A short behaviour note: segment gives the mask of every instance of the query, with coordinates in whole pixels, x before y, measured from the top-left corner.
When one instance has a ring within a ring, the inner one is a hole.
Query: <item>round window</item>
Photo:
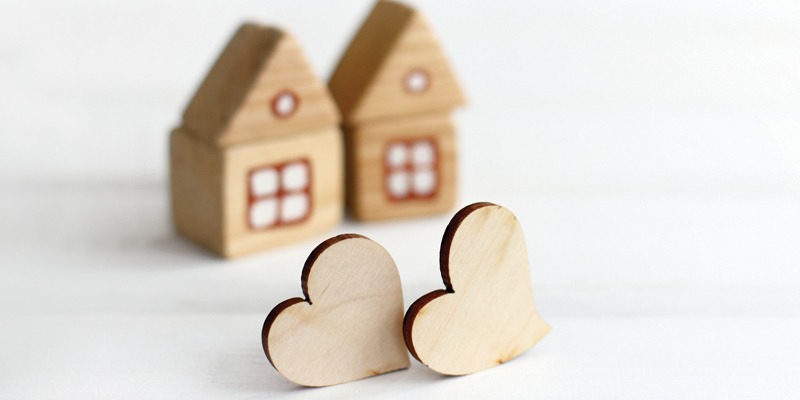
[[[407,72],[403,80],[403,88],[409,93],[414,94],[423,93],[430,87],[431,81],[430,73],[420,68],[415,68]]]
[[[273,99],[271,103],[271,108],[274,115],[278,118],[286,118],[294,114],[299,106],[299,98],[295,93],[287,89],[284,89],[277,94]]]

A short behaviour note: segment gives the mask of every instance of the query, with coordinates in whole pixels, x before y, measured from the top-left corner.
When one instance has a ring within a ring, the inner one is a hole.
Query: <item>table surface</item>
[[[537,307],[554,330],[531,351],[497,368],[460,378],[443,378],[413,361],[410,369],[335,387],[307,390],[287,382],[271,368],[259,344],[262,321],[278,301],[300,295],[300,270],[310,250],[336,233],[359,232],[384,245],[398,262],[406,303],[442,285],[437,263],[439,242],[451,214],[392,222],[364,224],[348,221],[331,232],[279,249],[231,261],[218,259],[175,234],[169,219],[167,182],[167,132],[179,122],[181,110],[236,26],[246,19],[285,27],[299,39],[314,70],[325,79],[373,1],[294,0],[202,2],[183,0],[56,1],[10,0],[0,4],[0,276],[0,399],[392,398],[560,398],[569,399],[800,398],[800,104],[800,2],[777,0],[693,1],[607,0],[461,2],[415,0],[440,37],[470,104],[454,114],[459,136],[459,206],[483,200],[505,205],[519,217],[526,235]]]
[[[797,250],[800,237],[800,209],[797,202],[751,200],[735,203],[704,200],[637,198],[598,199],[581,196],[529,196],[518,208],[531,252],[534,289],[539,309],[555,330],[531,351],[492,370],[457,378],[440,377],[413,360],[411,369],[325,389],[301,389],[283,379],[267,362],[260,345],[260,327],[270,308],[285,298],[301,295],[299,277],[306,255],[324,236],[281,249],[231,261],[219,260],[175,234],[169,222],[165,185],[159,181],[129,184],[107,183],[59,185],[7,184],[0,202],[3,277],[0,281],[0,393],[9,398],[362,398],[410,396],[483,398],[501,395],[506,398],[764,398],[794,398],[800,393],[796,378],[800,372],[800,296],[797,283]],[[395,257],[403,279],[406,305],[423,293],[441,286],[436,255],[447,216],[388,223],[362,224],[348,222],[335,232],[360,232],[382,243]],[[613,266],[637,264],[635,268],[663,270],[661,278],[649,273],[625,276]],[[712,284],[703,263],[726,265],[726,271]],[[661,238],[641,238],[644,228]],[[48,207],[58,197],[61,207]],[[758,259],[757,271],[747,268]],[[721,246],[733,253],[722,255]]]

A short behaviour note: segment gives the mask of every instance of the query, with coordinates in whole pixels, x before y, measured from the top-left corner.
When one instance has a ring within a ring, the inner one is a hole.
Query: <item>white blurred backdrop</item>
[[[512,181],[523,175],[527,190],[715,191],[786,191],[797,185],[798,135],[798,109],[800,105],[800,4],[790,1],[615,1],[581,1],[415,2],[428,17],[446,49],[471,101],[459,115],[463,144],[465,177],[478,176],[487,168]],[[0,19],[4,31],[0,57],[3,117],[0,126],[8,141],[0,160],[3,176],[66,177],[163,178],[166,166],[165,131],[178,122],[182,108],[238,24],[245,19],[282,26],[297,35],[317,73],[326,80],[356,28],[371,6],[371,1],[298,1],[240,2],[136,1],[5,2]]]
[[[427,17],[439,37],[470,101],[455,113],[460,137],[460,205],[489,200],[509,207],[521,220],[528,240],[538,307],[557,329],[533,354],[485,375],[435,383],[417,363],[411,376],[396,374],[326,391],[292,393],[258,352],[258,325],[274,303],[299,293],[299,273],[306,255],[323,237],[231,262],[216,259],[175,235],[169,223],[167,181],[167,134],[178,122],[184,106],[239,23],[249,20],[281,26],[297,36],[316,72],[326,81],[373,1],[367,0],[330,1],[74,1],[7,1],[0,4],[0,268],[0,314],[10,321],[0,334],[0,391],[23,397],[185,397],[331,395],[376,397],[387,384],[400,397],[410,387],[425,395],[488,395],[490,387],[506,385],[505,397],[634,398],[795,397],[798,390],[786,377],[800,373],[800,349],[793,339],[800,335],[800,2],[783,0],[673,1],[412,1]],[[347,223],[335,232],[363,232],[386,246],[398,262],[408,302],[441,285],[436,264],[439,241],[449,215],[390,223],[366,224]],[[60,342],[39,336],[54,319],[62,322]],[[127,366],[104,368],[113,359],[123,359]]]

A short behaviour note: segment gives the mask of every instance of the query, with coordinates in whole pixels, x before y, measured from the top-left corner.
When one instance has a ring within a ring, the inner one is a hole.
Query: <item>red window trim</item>
[[[299,96],[293,91],[287,88],[285,88],[277,92],[272,99],[270,103],[270,109],[274,117],[278,119],[287,119],[296,113],[300,106],[301,100]],[[284,95],[289,95],[293,98],[295,103],[293,109],[287,114],[283,114],[279,113],[277,108],[279,99]]]
[[[284,162],[276,164],[267,164],[252,168],[247,175],[248,204],[245,213],[247,224],[250,230],[260,231],[303,223],[309,219],[313,210],[313,200],[311,194],[311,189],[313,182],[313,177],[310,160],[303,158]],[[275,198],[277,203],[276,210],[277,210],[276,221],[271,225],[260,227],[253,226],[250,216],[251,209],[255,203],[261,200],[271,199]],[[254,174],[265,169],[275,169],[278,175],[278,187],[276,192],[272,194],[263,196],[255,196],[253,192],[252,183],[252,178]],[[284,221],[282,217],[282,210],[283,198],[293,194],[306,194],[308,201],[308,207],[305,214],[301,218],[291,221]],[[305,164],[307,172],[307,184],[305,188],[298,190],[294,190],[288,191],[283,188],[282,176],[284,167],[298,163]]]
[[[386,196],[391,202],[402,202],[418,200],[428,200],[436,197],[439,191],[441,183],[440,160],[440,154],[438,141],[432,136],[407,139],[393,139],[387,141],[383,153],[384,176],[383,189]],[[423,195],[418,195],[415,191],[413,185],[413,179],[415,168],[411,152],[414,142],[425,141],[431,144],[433,151],[433,161],[431,164],[431,168],[435,175],[436,181],[433,189],[430,193]],[[394,171],[404,171],[409,173],[409,177],[412,181],[409,186],[408,196],[400,197],[394,195],[389,188],[389,178]],[[397,167],[389,166],[388,155],[389,150],[396,144],[401,144],[405,146],[408,152],[408,156],[404,165]]]
[[[421,67],[414,67],[409,70],[404,74],[402,78],[401,85],[406,93],[410,95],[420,95],[428,91],[432,84],[432,78],[430,73],[425,69]],[[427,83],[425,87],[421,90],[417,91],[413,91],[407,86],[407,81],[410,76],[416,73],[423,75],[426,79]]]

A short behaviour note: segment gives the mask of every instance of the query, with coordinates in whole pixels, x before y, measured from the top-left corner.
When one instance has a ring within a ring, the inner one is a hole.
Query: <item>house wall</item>
[[[371,220],[397,218],[448,211],[454,206],[456,191],[456,148],[455,129],[448,112],[431,114],[420,114],[409,117],[387,119],[369,122],[346,128],[347,164],[347,208],[357,219]],[[439,162],[439,185],[435,196],[427,199],[415,199],[404,201],[394,201],[387,195],[385,177],[385,152],[388,143],[394,140],[418,139],[435,138],[437,143]]]
[[[188,132],[185,128],[177,128],[170,135],[170,176],[172,216],[178,231],[185,236],[211,250],[218,253],[222,253],[222,198],[221,194],[222,182],[222,155],[218,150],[211,148]]]
[[[233,146],[225,150],[223,166],[224,194],[223,200],[224,214],[223,230],[224,234],[222,253],[228,257],[236,256],[281,245],[323,233],[333,228],[341,221],[343,213],[344,184],[343,171],[343,148],[341,132],[335,127],[304,133],[294,133],[278,137],[270,137]],[[249,190],[248,174],[255,168],[298,159],[308,159],[311,165],[311,213],[305,221],[295,224],[260,230],[251,229],[248,222]]]

